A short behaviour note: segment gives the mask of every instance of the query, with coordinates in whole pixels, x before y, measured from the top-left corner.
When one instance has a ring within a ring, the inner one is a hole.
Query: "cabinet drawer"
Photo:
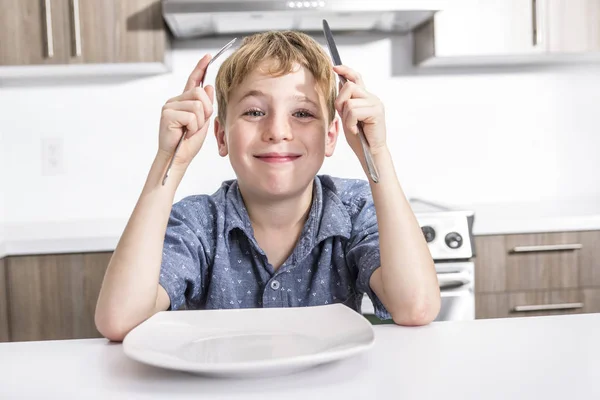
[[[2,258],[0,258],[0,342],[9,342],[9,330],[8,307],[8,298],[6,284],[6,279],[5,260]]]
[[[592,304],[586,304],[586,298],[583,292],[579,290],[557,290],[553,291],[536,291],[504,293],[476,294],[476,319],[495,318],[520,317],[550,315],[576,314],[586,312],[592,312],[591,309],[596,307]],[[594,294],[600,298],[600,293],[591,293],[587,297],[587,299],[592,302]]]
[[[600,231],[584,231],[579,233],[579,240],[583,247],[580,253],[580,287],[600,287]]]
[[[553,233],[518,235],[506,235],[506,274],[508,291],[577,288],[579,284],[579,255],[583,246],[579,240],[578,232],[567,232],[563,233]]]

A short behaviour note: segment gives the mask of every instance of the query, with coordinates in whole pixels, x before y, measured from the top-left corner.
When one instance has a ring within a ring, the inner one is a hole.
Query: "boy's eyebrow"
[[[291,98],[296,101],[303,102],[307,102],[318,108],[320,107],[319,104],[307,96],[305,95],[295,95],[291,97]],[[245,98],[250,97],[268,97],[264,92],[257,90],[250,90],[244,94],[240,99],[239,102],[243,101]]]

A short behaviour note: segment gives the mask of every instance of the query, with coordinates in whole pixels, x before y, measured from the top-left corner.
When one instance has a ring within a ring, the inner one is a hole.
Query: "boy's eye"
[[[294,113],[294,117],[295,116],[299,118],[309,118],[314,117],[313,114],[306,110],[299,110]]]
[[[253,117],[259,117],[264,115],[264,113],[262,111],[255,109],[251,110],[249,110],[244,113],[243,115],[245,115]]]

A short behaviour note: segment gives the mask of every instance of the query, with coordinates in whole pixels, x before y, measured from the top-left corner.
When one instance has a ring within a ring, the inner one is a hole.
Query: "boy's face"
[[[221,156],[228,155],[241,186],[260,195],[282,196],[300,194],[310,184],[322,165],[325,157],[333,154],[339,130],[337,118],[330,124],[324,96],[319,89],[313,75],[304,67],[296,65],[292,73],[278,77],[273,77],[267,73],[269,64],[265,63],[249,75],[230,95],[224,126],[217,118],[215,122],[215,131]]]

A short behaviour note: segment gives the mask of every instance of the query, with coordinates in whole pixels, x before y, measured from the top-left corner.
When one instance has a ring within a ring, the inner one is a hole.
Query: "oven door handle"
[[[437,276],[440,289],[445,289],[443,288],[449,287],[464,286],[470,284],[473,280],[473,276],[468,272],[462,271],[464,272],[446,273],[438,273]]]

